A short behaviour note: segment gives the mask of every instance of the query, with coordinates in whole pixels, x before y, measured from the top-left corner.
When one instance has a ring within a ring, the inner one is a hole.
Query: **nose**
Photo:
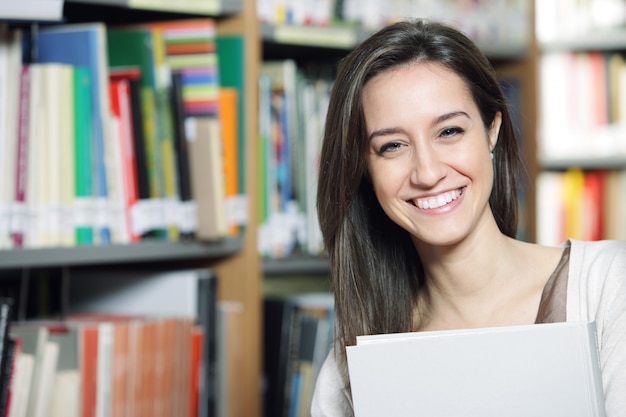
[[[447,171],[446,166],[438,152],[432,147],[422,147],[414,152],[412,160],[412,167],[410,179],[413,184],[422,188],[430,188],[434,186],[445,177]]]

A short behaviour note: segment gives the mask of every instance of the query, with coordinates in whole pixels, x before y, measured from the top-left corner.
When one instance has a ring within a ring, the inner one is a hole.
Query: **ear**
[[[502,121],[502,114],[499,110],[494,116],[494,118],[489,128],[488,134],[489,136],[489,150],[492,151],[495,147],[497,142]]]

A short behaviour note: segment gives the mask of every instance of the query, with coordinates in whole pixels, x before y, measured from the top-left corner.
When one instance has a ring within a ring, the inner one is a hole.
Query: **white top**
[[[567,321],[595,321],[596,323],[603,383],[605,395],[607,417],[626,417],[626,241],[610,241],[588,242],[571,240],[566,309],[567,313]],[[332,351],[328,356],[319,374],[312,402],[312,417],[349,417],[354,415],[348,385],[347,369],[340,369]]]

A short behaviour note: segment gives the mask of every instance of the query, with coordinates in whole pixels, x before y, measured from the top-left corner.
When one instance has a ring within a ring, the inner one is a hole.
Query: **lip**
[[[412,199],[407,201],[413,208],[421,213],[429,215],[436,215],[446,213],[451,211],[458,207],[464,199],[466,192],[467,187],[464,186],[455,190],[451,190],[447,192],[435,193],[429,196],[420,196],[419,199],[424,200],[430,198],[440,198],[447,193],[458,191],[459,195],[455,198],[445,204],[435,208],[419,208],[415,202],[419,198]]]

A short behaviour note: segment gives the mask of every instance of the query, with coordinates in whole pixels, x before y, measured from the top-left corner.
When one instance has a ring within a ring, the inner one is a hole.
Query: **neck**
[[[481,327],[500,324],[500,319],[508,321],[512,318],[503,316],[503,301],[510,301],[514,294],[519,293],[519,281],[516,277],[515,270],[519,253],[517,241],[501,234],[497,227],[495,231],[485,231],[476,235],[480,238],[471,239],[450,247],[437,247],[419,251],[424,266],[426,287],[422,295],[422,315],[426,315],[426,322],[437,322],[437,327],[450,328],[458,328]]]

